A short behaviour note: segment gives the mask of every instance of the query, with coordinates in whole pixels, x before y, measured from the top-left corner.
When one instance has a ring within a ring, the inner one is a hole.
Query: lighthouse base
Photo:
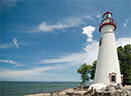
[[[92,84],[89,88],[90,90],[93,86],[93,89],[100,90],[102,88],[108,86],[102,83],[98,83],[96,84]]]
[[[89,89],[91,90],[93,86],[93,89],[96,89],[96,91],[100,91],[102,88],[106,88],[108,86],[121,86],[119,85],[123,86],[122,85],[121,83],[111,83],[107,85],[106,85],[102,83],[97,83],[90,85]]]

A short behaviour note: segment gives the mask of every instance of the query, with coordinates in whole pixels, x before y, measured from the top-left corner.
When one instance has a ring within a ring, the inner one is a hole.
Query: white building
[[[113,14],[107,11],[103,16],[104,19],[102,21],[99,27],[99,32],[100,30],[101,34],[99,42],[99,50],[98,54],[96,70],[95,73],[94,84],[91,85],[91,87],[96,87],[94,88],[99,89],[110,84],[114,84],[116,85],[117,83],[121,83],[120,64],[119,66],[119,63],[117,53],[115,37],[115,32],[114,32],[116,28],[116,24],[114,20],[112,18]]]

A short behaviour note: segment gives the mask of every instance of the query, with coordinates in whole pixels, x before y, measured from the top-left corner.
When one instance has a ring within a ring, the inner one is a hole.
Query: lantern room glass
[[[110,15],[112,14],[105,14],[104,17],[104,19],[113,17]]]

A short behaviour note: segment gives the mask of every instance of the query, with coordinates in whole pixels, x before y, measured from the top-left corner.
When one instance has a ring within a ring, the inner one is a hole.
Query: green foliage
[[[77,69],[77,72],[81,74],[81,78],[82,80],[81,84],[85,84],[86,81],[89,81],[89,74],[91,66],[92,65],[87,65],[86,63],[82,65],[81,65],[79,69]]]
[[[117,48],[118,56],[120,63],[121,74],[123,74],[123,83],[125,84],[129,84],[131,80],[131,44],[128,44],[124,46],[124,48],[121,46],[120,46]]]
[[[90,71],[90,76],[91,74],[90,79],[94,79],[95,75],[96,66],[97,62],[97,60],[95,60],[92,65]]]

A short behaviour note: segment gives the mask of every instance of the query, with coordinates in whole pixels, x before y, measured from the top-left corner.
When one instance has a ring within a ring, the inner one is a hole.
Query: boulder
[[[131,93],[127,90],[123,90],[121,94],[121,96],[131,96]]]
[[[104,90],[105,92],[107,88],[105,87],[103,87],[99,90],[103,92]]]
[[[115,87],[112,85],[108,85],[110,86],[107,86],[105,91],[116,91]]]
[[[128,91],[131,93],[131,87]]]
[[[119,82],[115,87],[116,90],[122,90],[123,88],[123,87]]]
[[[113,94],[112,96],[121,96],[121,94],[122,90],[116,90]]]
[[[107,90],[110,91],[116,91],[116,89],[112,86]]]

